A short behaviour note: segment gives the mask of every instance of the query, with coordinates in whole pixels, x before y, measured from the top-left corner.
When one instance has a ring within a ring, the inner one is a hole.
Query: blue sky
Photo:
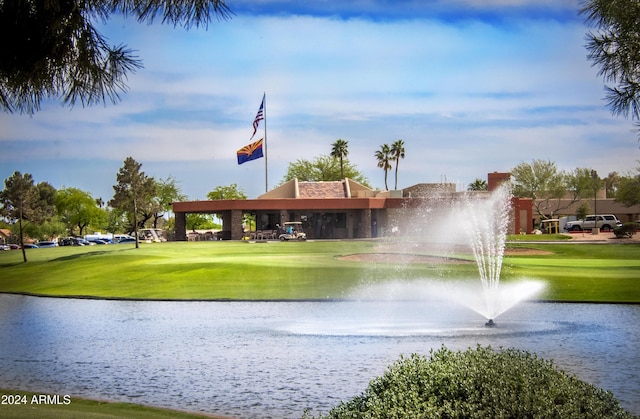
[[[0,114],[0,178],[5,179],[16,170],[33,174],[36,181],[47,181],[56,187],[77,187],[105,200],[111,199],[117,172],[128,155],[139,161],[147,174],[160,178],[174,177],[189,199],[203,199],[215,186],[237,183],[252,199],[265,191],[264,158],[237,166],[235,151],[251,142],[252,123],[264,91],[267,97],[268,163],[269,188],[281,183],[289,162],[329,154],[332,142],[341,137],[349,142],[349,158],[376,188],[384,188],[384,172],[376,166],[374,153],[382,144],[404,139],[407,157],[400,161],[398,185],[401,189],[417,183],[449,181],[461,188],[493,171],[508,171],[520,162],[542,159],[555,161],[560,169],[593,168],[603,177],[612,171],[634,172],[639,158],[638,143],[630,121],[612,116],[604,106],[603,82],[586,58],[585,35],[589,29],[578,14],[579,1],[531,0],[361,0],[347,1],[229,0],[233,18],[188,30],[158,23],[151,25],[116,16],[99,28],[112,44],[127,44],[144,62],[145,67],[129,78],[129,90],[117,105],[66,108],[51,100],[35,116]],[[390,172],[388,185],[393,186],[394,176]]]

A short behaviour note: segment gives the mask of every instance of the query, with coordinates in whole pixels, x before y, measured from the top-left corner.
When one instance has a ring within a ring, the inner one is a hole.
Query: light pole
[[[597,210],[597,193],[599,188],[598,187],[598,175],[596,171],[595,170],[591,170],[591,177],[593,181],[594,195],[594,221],[595,223],[593,231],[592,229],[592,234],[599,234],[599,229],[597,223],[598,219]]]

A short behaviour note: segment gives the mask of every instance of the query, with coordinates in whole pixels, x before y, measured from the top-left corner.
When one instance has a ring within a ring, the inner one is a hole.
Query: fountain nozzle
[[[497,326],[495,322],[494,323],[493,319],[489,319],[488,322],[485,323],[485,327],[495,327]]]

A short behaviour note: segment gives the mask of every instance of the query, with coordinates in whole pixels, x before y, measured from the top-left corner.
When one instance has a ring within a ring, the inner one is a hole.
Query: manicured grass
[[[573,240],[571,236],[567,234],[546,234],[542,235],[528,234],[520,234],[518,235],[508,235],[507,240],[511,242],[537,242],[541,241],[550,242],[560,242]]]
[[[523,277],[541,279],[547,283],[546,291],[540,298],[558,301],[633,302],[640,302],[640,244],[567,244],[521,244],[511,246],[542,250],[553,253],[542,256],[522,256],[506,258],[505,268],[503,270],[503,277],[507,280]]]
[[[350,261],[339,259],[344,255],[378,252],[379,241],[338,241],[249,243],[224,241],[220,242],[190,242],[142,244],[138,250],[131,245],[119,245],[33,249],[28,251],[29,263],[21,263],[20,251],[0,252],[0,292],[10,292],[60,296],[89,296],[103,298],[282,300],[304,299],[337,299],[347,297],[351,291],[365,283],[430,278],[475,280],[478,271],[473,263],[443,264],[408,263],[400,256],[393,262]],[[559,242],[550,244],[519,243],[508,246],[542,250],[551,253],[504,257],[502,278],[505,282],[523,278],[544,280],[547,284],[545,292],[538,298],[548,300],[622,302],[640,302],[640,244],[580,244]],[[429,252],[408,246],[413,255]],[[472,255],[463,253],[454,256],[470,260]]]
[[[34,393],[21,391],[0,389],[0,394],[8,397],[0,407],[0,417],[6,418],[19,419],[25,418],[34,419],[40,418],[44,419],[55,418],[76,419],[97,418],[103,419],[116,418],[132,418],[147,419],[174,418],[183,419],[192,418],[213,417],[187,413],[171,410],[147,407],[128,403],[96,401],[71,397],[65,399],[63,395],[58,395],[58,399],[42,399],[43,393]]]

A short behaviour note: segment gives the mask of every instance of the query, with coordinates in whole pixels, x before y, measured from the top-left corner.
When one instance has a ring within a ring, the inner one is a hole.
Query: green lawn
[[[542,235],[530,234],[520,234],[516,235],[508,235],[507,240],[511,242],[538,242],[542,241],[549,242],[564,242],[572,240],[571,236],[567,234],[546,234]]]
[[[337,241],[252,243],[224,241],[220,242],[181,242],[154,244],[142,244],[138,250],[131,245],[68,247],[28,250],[29,263],[24,264],[18,251],[0,252],[0,292],[9,292],[61,296],[88,296],[104,298],[201,299],[240,299],[244,300],[293,299],[325,299],[344,298],[349,292],[362,284],[400,279],[408,281],[425,278],[476,280],[478,270],[473,263],[439,264],[407,263],[398,255],[398,262],[374,263],[341,260],[339,256],[376,252],[380,242],[370,241]],[[640,302],[640,244],[582,244],[558,242],[549,244],[527,243],[510,243],[510,247],[543,250],[551,254],[507,256],[504,261],[502,279],[507,282],[523,278],[544,280],[547,284],[546,291],[538,298],[547,300]],[[463,253],[454,256],[470,260],[472,255]],[[417,248],[408,247],[411,254],[421,254]]]
[[[550,244],[541,245],[528,243],[524,244],[512,245],[512,247],[524,247],[553,252],[549,255],[512,257],[506,258],[504,276],[509,279],[527,277],[545,280],[547,284],[546,293],[539,298],[560,301],[640,302],[640,244],[586,244],[582,243]]]
[[[213,417],[208,416],[192,414],[165,409],[154,408],[127,403],[97,401],[70,397],[65,399],[63,395],[57,395],[59,399],[50,399],[54,402],[40,399],[46,395],[42,393],[34,393],[21,391],[0,389],[0,394],[7,396],[0,408],[0,417],[16,419],[47,419],[51,418],[80,419],[95,419],[125,418],[150,419],[175,418],[179,419]]]

